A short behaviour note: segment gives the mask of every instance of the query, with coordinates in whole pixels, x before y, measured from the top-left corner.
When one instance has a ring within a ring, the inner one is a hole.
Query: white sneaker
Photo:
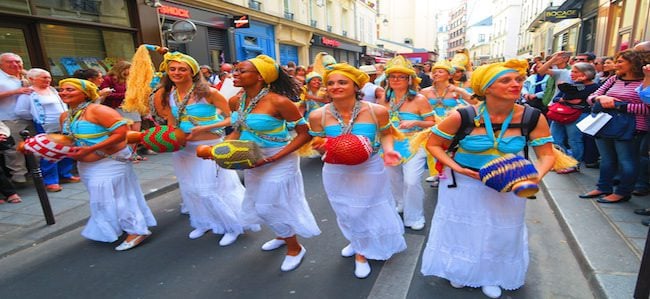
[[[355,261],[355,269],[354,273],[357,278],[362,279],[366,278],[370,275],[371,271],[371,268],[368,261],[364,262],[360,262],[356,260]]]
[[[425,222],[419,222],[415,224],[410,226],[411,229],[417,231],[422,230],[425,226]]]
[[[425,179],[426,182],[431,182],[438,181],[438,176],[430,176]]]
[[[349,244],[341,250],[341,256],[346,257],[351,257],[356,254],[355,253],[355,252],[351,245],[352,244]]]
[[[219,245],[222,246],[227,246],[235,242],[237,239],[239,235],[240,234],[234,233],[225,233],[219,242]]]
[[[461,289],[459,288],[464,288],[465,286],[459,283],[458,283],[451,281],[450,280],[450,285],[454,288]]]
[[[269,251],[277,249],[286,244],[287,243],[283,240],[279,239],[273,239],[269,241],[268,241],[262,245],[261,249],[264,251]]]
[[[301,251],[295,256],[286,255],[284,260],[281,266],[281,270],[285,272],[294,270],[295,269],[299,266],[306,252],[306,250],[301,244]]]
[[[483,293],[488,297],[491,298],[498,298],[502,295],[502,291],[500,287],[498,286],[482,286],[481,288]]]
[[[189,233],[189,238],[191,239],[195,239],[199,238],[205,234],[208,230],[209,229],[204,229],[198,228],[196,229],[195,229]]]

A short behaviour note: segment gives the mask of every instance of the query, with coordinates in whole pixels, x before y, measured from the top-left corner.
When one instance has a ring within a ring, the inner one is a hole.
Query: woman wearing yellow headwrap
[[[308,118],[309,113],[314,110],[321,107],[330,101],[328,99],[325,93],[321,90],[322,84],[322,76],[316,72],[312,72],[307,74],[305,82],[307,84],[302,88],[300,109],[304,109],[304,117]]]
[[[184,148],[173,153],[174,170],[179,183],[183,205],[190,214],[190,225],[194,228],[189,234],[189,239],[197,239],[210,230],[216,234],[224,234],[218,245],[223,246],[231,245],[246,228],[256,229],[244,226],[239,216],[245,190],[234,170],[222,169],[213,162],[197,157],[196,150],[201,145],[213,146],[223,141],[224,131],[221,129],[229,124],[231,111],[225,98],[207,82],[200,72],[198,63],[190,56],[180,53],[166,53],[159,70],[166,72],[161,81],[162,87],[155,94],[154,102],[158,113],[166,118],[168,125],[177,127],[187,134],[187,143]]]
[[[296,82],[269,57],[261,54],[255,58],[240,62],[233,71],[234,85],[243,89],[241,98],[231,98],[229,107],[234,111],[232,119],[234,132],[229,135],[228,139],[240,139],[255,142],[261,147],[264,157],[251,169],[243,170],[247,188],[242,206],[243,218],[246,224],[256,224],[265,223],[276,233],[276,238],[263,244],[262,250],[273,250],[287,244],[287,254],[281,266],[281,271],[291,271],[299,266],[306,252],[305,248],[298,243],[297,235],[308,238],[321,234],[320,230],[305,198],[303,184],[298,155],[295,151],[311,140],[306,123],[295,104],[289,98],[298,98],[300,89]],[[294,123],[296,135],[292,140],[287,128],[288,123]]]
[[[386,64],[386,100],[383,104],[389,111],[392,124],[408,137],[404,140],[395,142],[394,149],[403,156],[400,165],[388,167],[393,195],[396,201],[397,209],[403,212],[404,225],[414,230],[420,230],[424,228],[425,222],[423,203],[425,194],[422,185],[422,180],[426,158],[426,153],[422,145],[417,145],[414,149],[410,149],[410,140],[415,137],[417,133],[429,128],[435,123],[434,112],[427,99],[422,95],[417,93],[419,80],[410,62],[401,56],[397,56]]]
[[[334,138],[347,133],[364,136],[374,145],[374,153],[369,159],[359,165],[345,165],[326,163],[323,167],[323,184],[329,200],[337,216],[337,221],[343,234],[350,243],[340,253],[345,257],[355,256],[355,277],[366,278],[371,270],[367,259],[387,260],[394,254],[407,248],[403,237],[403,226],[395,209],[393,197],[386,182],[388,178],[384,163],[390,165],[400,162],[399,154],[393,150],[393,137],[389,129],[391,125],[387,109],[380,105],[362,101],[358,91],[368,80],[368,75],[361,71],[344,63],[333,64],[325,74],[327,93],[333,102],[312,112],[309,119],[312,130],[310,134],[323,138]],[[384,162],[377,152],[381,143],[384,153]]]
[[[476,108],[475,129],[460,141],[458,150],[452,159],[445,150],[461,126],[461,114],[455,111],[433,129],[426,148],[447,167],[447,177],[451,177],[450,169],[455,172],[457,187],[441,182],[439,186],[437,207],[432,222],[429,240],[423,255],[421,272],[425,275],[434,275],[448,279],[454,287],[481,286],[484,294],[491,298],[499,298],[502,289],[513,290],[523,286],[528,263],[528,253],[525,217],[526,200],[519,198],[512,192],[499,193],[483,184],[479,179],[478,169],[488,162],[507,153],[520,153],[527,141],[520,128],[523,115],[524,107],[514,103],[520,96],[527,66],[525,61],[511,60],[506,62],[481,66],[473,72],[471,86],[482,101]],[[555,158],[548,124],[544,118],[540,117],[535,128],[529,134],[529,144],[534,148],[537,158],[535,165],[540,179],[552,168]],[[448,250],[451,248],[464,250]]]
[[[115,249],[119,251],[135,247],[151,234],[147,227],[156,225],[156,221],[146,203],[130,159],[133,154],[131,148],[126,146],[125,138],[127,130],[126,123],[117,111],[107,106],[92,103],[98,97],[97,86],[89,81],[78,79],[64,79],[59,82],[59,95],[64,103],[68,104],[69,110],[63,113],[60,118],[63,133],[72,136],[76,146],[70,157],[79,161],[78,168],[81,178],[89,193],[91,214],[87,224],[82,232],[83,236],[89,239],[104,242],[115,242],[125,230],[128,234],[127,238]]]

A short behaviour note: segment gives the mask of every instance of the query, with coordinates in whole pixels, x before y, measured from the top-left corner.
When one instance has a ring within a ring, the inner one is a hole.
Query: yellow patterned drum
[[[261,160],[263,157],[260,147],[255,142],[242,140],[228,140],[211,147],[207,146],[201,146],[197,147],[197,156],[204,158],[209,158],[214,160],[220,166],[227,169],[246,169],[253,168],[257,161]]]

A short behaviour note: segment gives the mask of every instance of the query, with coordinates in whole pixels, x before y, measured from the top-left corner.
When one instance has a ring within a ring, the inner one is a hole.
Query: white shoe
[[[425,226],[425,222],[423,221],[410,226],[411,229],[417,231],[422,230]]]
[[[281,266],[281,270],[285,272],[294,270],[295,269],[299,266],[306,252],[306,250],[301,244],[301,251],[295,256],[286,255],[284,260]]]
[[[465,286],[459,283],[458,283],[451,281],[450,280],[450,285],[454,288],[461,289],[459,288],[464,288]]]
[[[189,238],[192,239],[196,239],[202,237],[208,230],[209,229],[204,229],[199,228],[195,229],[189,233]]]
[[[240,234],[234,233],[225,233],[219,242],[219,245],[222,246],[227,246],[235,242],[237,239],[239,235]]]
[[[355,253],[355,252],[351,245],[352,244],[349,244],[341,250],[341,256],[346,257],[351,257],[356,254]]]
[[[269,251],[277,249],[286,244],[287,243],[283,240],[279,239],[273,239],[269,241],[268,241],[262,245],[261,249],[264,251]]]
[[[355,269],[354,273],[357,278],[362,279],[366,278],[370,275],[371,271],[371,268],[368,261],[364,262],[360,262],[356,260],[355,261]]]
[[[429,177],[428,177],[424,180],[427,182],[433,182],[438,181],[438,176],[431,176]]]
[[[116,252],[117,251],[124,251],[135,247],[143,242],[150,235],[139,235],[130,241],[126,241],[126,238],[119,246],[115,247]]]
[[[502,293],[502,291],[500,287],[498,286],[482,286],[481,288],[483,293],[488,297],[491,298],[497,298],[501,297]]]

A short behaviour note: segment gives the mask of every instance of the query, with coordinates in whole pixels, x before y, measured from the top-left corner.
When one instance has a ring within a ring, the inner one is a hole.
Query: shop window
[[[19,55],[23,61],[23,65],[24,69],[31,69],[31,63],[29,55],[26,41],[24,33],[22,29],[16,28],[0,27],[0,53],[10,52]]]
[[[46,49],[47,58],[50,65],[50,71],[55,79],[59,79],[70,76],[78,69],[83,69],[94,68],[104,73],[110,70],[115,63],[121,60],[125,60],[130,59],[135,51],[134,44],[133,33],[115,31],[73,27],[47,24],[41,24],[40,30],[44,49]]]
[[[129,18],[127,0],[61,0],[57,1],[45,0],[31,0],[30,2],[33,9],[31,14],[53,17],[62,18],[107,24],[117,25],[130,27],[131,25]]]
[[[258,46],[258,41],[257,37],[251,36],[244,36],[244,44],[247,46]]]
[[[0,11],[4,12],[29,14],[30,10],[29,11],[29,6],[26,0],[3,0],[1,1],[0,2]]]
[[[648,24],[648,16],[650,13],[650,0],[641,0],[639,4],[639,9],[637,9],[638,13],[638,19],[635,23],[637,25],[634,31],[634,40],[635,42],[639,41],[648,40],[648,38],[644,38],[644,36],[648,36],[647,28]]]

